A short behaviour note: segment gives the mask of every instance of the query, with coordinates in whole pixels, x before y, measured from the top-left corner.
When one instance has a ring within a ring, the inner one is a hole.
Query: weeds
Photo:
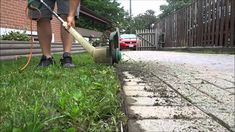
[[[74,69],[64,69],[59,66],[52,66],[47,68],[39,69],[35,67],[39,59],[34,58],[27,70],[21,73],[17,72],[17,68],[18,68],[25,63],[25,59],[21,59],[14,61],[1,62],[0,101],[0,131],[67,131],[73,132],[74,131],[118,131],[118,126],[120,120],[124,120],[124,115],[120,110],[120,105],[118,99],[119,83],[114,72],[114,68],[110,66],[95,64],[90,56],[86,54],[80,54],[78,55],[74,55],[74,60],[78,67]],[[56,60],[59,60],[59,56],[55,56]]]

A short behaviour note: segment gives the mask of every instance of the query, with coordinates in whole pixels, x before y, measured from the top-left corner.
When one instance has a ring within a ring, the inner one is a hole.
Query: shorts
[[[57,13],[60,15],[68,15],[69,11],[69,0],[44,0],[45,3],[53,10],[54,10],[55,4],[56,2],[57,4]],[[29,17],[30,17],[34,20],[36,20],[41,18],[45,18],[52,19],[52,13],[43,5],[41,5],[39,9],[40,10],[40,14],[39,16],[39,11],[33,10],[29,10]],[[34,0],[37,2],[35,3],[40,3],[40,0]]]

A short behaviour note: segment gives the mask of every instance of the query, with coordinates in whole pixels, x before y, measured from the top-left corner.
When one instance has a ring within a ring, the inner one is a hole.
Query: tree
[[[124,11],[123,7],[120,7],[120,3],[119,3],[115,0],[82,0],[82,5],[88,8],[93,11],[97,14],[106,18],[112,21],[114,27],[120,27],[118,28],[122,31],[124,31],[127,33],[136,33],[134,32],[138,29],[143,29],[150,28],[150,27],[157,19],[157,17],[155,15],[155,11],[151,10],[147,10],[144,14],[139,14],[138,16],[134,17],[131,18],[128,13]],[[80,27],[90,28],[94,29],[94,28],[91,21],[86,18],[82,18],[84,19],[79,20],[78,24],[83,26]],[[98,25],[94,25],[96,26],[95,29],[99,29],[99,31],[103,31],[101,30],[104,29],[104,27],[99,27]]]
[[[135,17],[132,18],[134,19],[129,18],[125,19],[129,22],[127,28],[125,29],[126,31],[126,33],[135,33],[136,30],[143,29],[147,29],[151,28],[151,26],[155,21],[156,23],[157,17],[155,15],[155,11],[151,10],[147,10],[144,14],[140,14]]]
[[[160,6],[160,10],[164,12],[158,16],[161,17],[163,17],[168,15],[173,12],[177,11],[177,10],[182,8],[183,7],[188,5],[192,3],[193,0],[167,0],[168,4],[169,5],[162,5]]]
[[[89,9],[93,11],[98,15],[103,16],[108,19],[112,21],[114,26],[117,27],[118,27],[120,23],[123,23],[124,19],[124,17],[126,13],[123,8],[120,8],[120,3],[116,2],[116,0],[111,1],[109,0],[82,0],[81,3],[83,5]],[[92,22],[87,19],[82,19],[84,20],[80,20],[79,23],[87,28],[89,28],[87,27],[93,28]]]

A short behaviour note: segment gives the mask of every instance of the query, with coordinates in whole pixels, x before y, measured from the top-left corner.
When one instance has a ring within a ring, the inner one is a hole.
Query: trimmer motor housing
[[[116,31],[115,31],[110,34],[109,43],[109,55],[111,56],[112,60],[112,64],[114,63],[118,63],[121,59],[120,47],[119,43],[119,39],[120,35],[119,30],[120,29],[116,28]]]

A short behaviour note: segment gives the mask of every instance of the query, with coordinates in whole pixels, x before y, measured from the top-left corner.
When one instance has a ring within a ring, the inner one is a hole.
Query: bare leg
[[[63,26],[61,26],[61,37],[63,44],[64,52],[66,52],[70,53],[71,51],[73,40],[73,39],[72,35],[65,30]],[[67,17],[66,15],[62,15],[61,17],[66,21]]]
[[[42,54],[48,58],[51,57],[51,47],[52,33],[51,24],[49,19],[47,18],[44,18],[40,19],[37,23],[37,28],[39,39],[40,47],[41,45]]]

